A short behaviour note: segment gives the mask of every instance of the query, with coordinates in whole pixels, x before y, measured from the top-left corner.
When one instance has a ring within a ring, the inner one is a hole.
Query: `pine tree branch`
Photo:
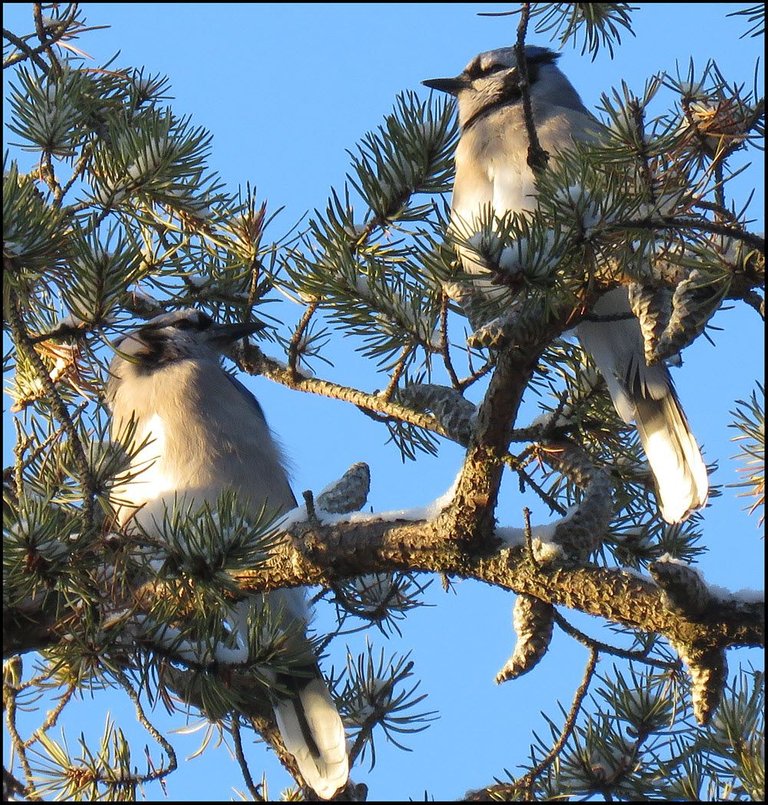
[[[26,798],[32,801],[42,801],[42,798],[34,794],[34,777],[25,746],[17,727],[18,698],[18,689],[4,682],[3,687],[3,705],[5,712],[6,727],[10,736],[12,745],[22,769],[26,782],[26,786],[22,786],[14,777],[14,784],[21,786]]]
[[[294,331],[289,344],[288,355],[288,366],[294,381],[300,377],[297,365],[299,357],[299,350],[308,326],[318,307],[319,301],[313,301],[308,305]]]
[[[90,471],[84,448],[71,417],[52,380],[40,356],[35,349],[26,330],[19,308],[19,302],[14,291],[11,289],[8,307],[8,316],[15,342],[17,347],[35,369],[39,381],[47,393],[54,414],[66,431],[73,454],[83,498],[83,513],[84,531],[91,531],[94,525],[96,485]]]
[[[392,401],[385,401],[380,394],[370,394],[363,391],[324,380],[306,377],[298,373],[295,378],[290,370],[279,362],[266,356],[259,348],[248,343],[235,357],[240,368],[247,373],[264,376],[293,390],[316,394],[349,402],[366,411],[381,416],[392,417],[421,428],[426,429],[450,439],[451,435],[443,428],[435,417],[423,414]]]
[[[48,64],[41,58],[40,54],[45,46],[40,46],[36,48],[30,48],[25,41],[8,30],[3,27],[3,37],[18,49],[19,53],[13,54],[3,62],[3,70],[29,58],[45,75],[48,71]]]
[[[41,736],[47,732],[55,726],[63,710],[77,691],[77,687],[75,683],[70,683],[65,691],[58,699],[55,706],[48,713],[44,721],[32,734],[24,743],[24,747],[27,748],[39,740]]]
[[[678,667],[675,663],[650,657],[641,652],[624,649],[597,640],[582,632],[567,621],[559,612],[555,611],[554,620],[562,631],[589,648],[593,648],[603,653],[662,669],[669,670]]]
[[[526,799],[536,799],[533,795],[533,786],[536,779],[553,763],[565,746],[574,729],[585,698],[594,675],[599,657],[599,651],[594,647],[590,647],[588,660],[582,680],[574,696],[570,710],[567,716],[560,735],[555,743],[545,757],[528,772],[516,781],[490,786],[481,791],[470,793],[467,797],[467,801],[475,801],[498,800],[506,794],[511,795],[516,799],[524,792]]]
[[[461,390],[461,383],[453,366],[450,353],[450,344],[448,336],[448,312],[449,298],[446,293],[442,290],[441,295],[440,320],[440,334],[439,349],[440,353],[443,358],[444,365],[454,389]]]
[[[161,747],[167,756],[167,764],[159,769],[153,769],[142,775],[135,775],[137,782],[144,783],[156,780],[161,780],[173,772],[178,766],[176,755],[172,745],[167,740],[154,726],[147,717],[138,695],[125,673],[120,668],[115,668],[114,672],[119,683],[135,706],[136,719]]]
[[[465,553],[451,526],[455,519],[449,509],[434,521],[393,521],[372,519],[323,525],[298,524],[289,530],[295,544],[277,547],[264,570],[238,572],[235,576],[244,592],[267,591],[287,587],[319,585],[327,587],[343,580],[370,573],[398,570],[426,572],[477,580],[518,593],[528,594],[554,605],[564,606],[651,633],[657,633],[674,642],[711,648],[764,645],[764,615],[762,603],[719,598],[694,620],[664,607],[664,592],[649,578],[629,572],[586,564],[582,566],[538,566],[531,562],[523,546],[503,547],[486,556]],[[19,620],[6,616],[4,656],[37,648],[30,640],[22,646],[17,632]],[[137,605],[147,608],[153,597],[164,594],[162,582],[154,579],[135,593]],[[38,614],[41,620],[53,621],[42,609]],[[14,614],[11,606],[5,614]]]
[[[765,238],[747,231],[742,228],[695,217],[681,216],[623,220],[615,221],[606,224],[603,231],[608,232],[621,232],[635,230],[646,230],[655,232],[668,231],[700,231],[732,238],[745,244],[751,248],[765,252]]]
[[[494,372],[484,399],[479,407],[472,436],[449,516],[452,520],[449,526],[458,540],[473,552],[491,550],[495,541],[493,535],[494,513],[504,465],[513,433],[512,429],[523,395],[544,350],[565,327],[571,312],[566,306],[551,315],[548,321],[538,323],[535,329],[523,329],[513,341],[499,351]]]

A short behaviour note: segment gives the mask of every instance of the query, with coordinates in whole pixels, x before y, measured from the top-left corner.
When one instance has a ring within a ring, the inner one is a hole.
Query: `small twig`
[[[561,733],[558,739],[544,759],[519,780],[514,787],[530,791],[534,782],[551,763],[555,760],[562,750],[573,732],[583,702],[594,674],[599,657],[599,653],[595,648],[589,647],[590,654],[581,684],[577,690]]]
[[[739,219],[733,212],[722,206],[713,202],[708,201],[704,199],[700,199],[693,203],[693,208],[698,208],[715,213],[722,221],[727,221],[736,226],[740,225]]]
[[[145,775],[140,775],[135,779],[146,782],[161,780],[177,769],[178,764],[174,748],[157,729],[149,721],[145,714],[138,695],[131,685],[125,673],[119,669],[112,669],[119,683],[134,704],[137,720],[161,747],[167,755],[168,763],[165,768],[155,769]]]
[[[412,345],[407,343],[402,350],[399,358],[395,366],[390,380],[387,387],[381,395],[384,400],[391,400],[400,379],[405,369],[408,357],[412,350]]]
[[[315,300],[308,305],[301,318],[291,338],[288,351],[288,365],[294,380],[298,378],[299,374],[297,368],[297,364],[299,349],[307,328],[311,320],[319,305],[319,301]]]
[[[590,637],[569,623],[559,612],[555,609],[554,618],[558,626],[568,635],[589,648],[595,650],[625,659],[642,663],[665,670],[673,670],[677,668],[679,663],[655,659],[647,656],[643,653],[619,648]]]
[[[461,385],[457,375],[452,364],[450,353],[450,346],[448,336],[448,302],[449,298],[444,291],[441,294],[440,325],[440,351],[447,372],[455,389],[461,390]]]
[[[7,29],[3,28],[3,37],[16,47],[21,53],[10,56],[3,64],[3,69],[7,68],[28,58],[32,59],[36,66],[46,75],[49,69],[48,65],[40,55],[43,48],[31,48],[21,39]]]
[[[378,722],[378,717],[376,711],[376,707],[373,707],[373,713],[366,718],[348,754],[350,768],[354,765],[355,760],[363,749],[368,738],[372,733],[374,728]],[[389,680],[382,685],[377,694],[377,698],[384,700],[386,696],[391,695],[393,685],[393,681]]]
[[[523,510],[524,530],[524,536],[528,555],[533,562],[538,565],[538,563],[535,557],[535,553],[533,543],[531,520],[531,510],[525,506]]]
[[[29,343],[36,344],[42,343],[48,340],[60,341],[68,339],[85,339],[94,329],[101,325],[96,323],[83,323],[83,326],[61,324],[53,330],[35,335],[29,335]]]
[[[33,14],[35,25],[36,33],[42,48],[48,56],[53,71],[57,76],[61,74],[61,66],[54,52],[52,46],[59,40],[49,36],[42,18],[42,3],[33,3]]]
[[[61,189],[60,197],[54,202],[54,206],[60,206],[63,199],[71,188],[84,172],[95,146],[95,139],[85,144],[82,149],[80,157],[73,169],[72,174],[65,184]]]
[[[505,461],[510,468],[519,475],[520,485],[526,484],[549,506],[551,510],[562,516],[568,511],[549,494],[526,472],[524,468],[528,462],[529,454],[534,447],[530,447],[525,450],[517,457],[509,454],[505,457]]]
[[[653,174],[650,167],[650,160],[645,129],[644,112],[642,106],[634,96],[628,104],[631,113],[639,146],[638,151],[638,155],[640,163],[640,172],[648,193],[650,202],[655,205],[658,199],[655,190],[653,178]]]
[[[629,321],[635,318],[634,314],[630,312],[626,313],[606,314],[585,313],[582,317],[582,321],[597,323],[607,323],[621,321]]]
[[[316,512],[313,494],[311,490],[305,490],[302,494],[304,499],[307,512],[308,521],[315,525],[319,524],[319,520]]]
[[[391,418],[431,431],[448,439],[453,438],[434,416],[423,414],[395,402],[384,400],[380,394],[370,394],[361,390],[337,384],[330,381],[300,376],[293,377],[289,369],[267,356],[256,345],[248,344],[237,355],[239,367],[248,374],[260,374],[291,389],[304,392],[317,394],[351,403],[376,420],[386,423]]]
[[[253,781],[247,761],[243,750],[241,734],[238,716],[234,715],[231,720],[230,729],[233,739],[235,750],[235,755],[243,775],[244,781],[254,801],[259,802],[263,802],[267,801]]]
[[[372,732],[373,727],[364,724],[361,728],[352,746],[349,751],[349,763],[351,767],[364,747],[366,741]]]
[[[16,722],[17,706],[17,696],[19,688],[3,684],[3,705],[6,712],[6,725],[13,748],[17,755],[26,781],[26,797],[35,801],[42,801],[41,797],[35,795],[34,779],[24,743],[18,731]]]
[[[590,653],[582,681],[573,699],[572,706],[559,739],[546,758],[525,776],[534,780],[557,755],[563,748],[573,730],[580,709],[596,669],[597,662],[599,658],[599,651],[593,647],[589,648]]]
[[[696,230],[730,237],[743,242],[754,249],[765,250],[765,239],[755,234],[734,227],[703,219],[695,218],[676,217],[670,218],[651,218],[612,222],[605,226],[605,232],[621,232],[634,229],[645,230]]]
[[[724,164],[722,160],[719,160],[714,167],[715,177],[716,183],[714,187],[716,203],[719,208],[724,208],[726,204],[724,184]]]
[[[495,364],[493,360],[488,360],[483,366],[459,382],[458,390],[462,392],[466,390],[469,386],[473,384],[490,372],[494,368]]]
[[[60,206],[63,198],[62,188],[57,179],[54,170],[50,151],[43,151],[39,171],[39,176],[46,184],[52,193],[54,200],[54,206]]]
[[[44,721],[24,743],[24,747],[27,748],[40,739],[40,737],[55,726],[62,711],[77,690],[77,684],[71,683],[60,698],[56,706],[49,712]]]
[[[13,475],[15,486],[15,496],[18,500],[22,495],[22,490],[24,489],[23,474],[25,467],[23,456],[32,440],[26,436],[21,423],[18,418],[14,418],[13,421],[16,432],[16,442],[14,448],[14,452],[15,458],[13,470]]]
[[[543,149],[539,141],[533,118],[532,104],[530,94],[530,87],[525,50],[525,41],[530,14],[530,3],[521,3],[521,16],[517,31],[517,41],[514,47],[517,64],[518,84],[521,94],[522,104],[529,145],[527,157],[527,163],[535,174],[539,174],[546,168],[549,156],[547,151]]]

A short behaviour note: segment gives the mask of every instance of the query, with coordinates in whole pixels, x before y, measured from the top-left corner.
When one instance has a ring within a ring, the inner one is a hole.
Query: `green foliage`
[[[359,351],[385,369],[392,369],[393,359],[409,347],[406,367],[415,359],[417,349],[426,353],[423,362],[435,351],[435,332],[439,310],[439,286],[425,275],[417,251],[424,227],[431,227],[432,203],[414,204],[415,196],[449,191],[452,174],[450,155],[456,142],[457,130],[452,104],[442,101],[419,101],[413,92],[398,96],[396,108],[377,132],[367,134],[352,156],[353,174],[340,194],[334,191],[323,214],[316,209],[303,240],[304,249],[292,249],[285,265],[288,280],[283,287],[303,300],[318,302],[335,325],[363,342]],[[353,207],[349,186],[358,192],[364,208],[359,212]],[[408,226],[415,221],[419,225],[415,230]]]
[[[415,694],[421,682],[410,682],[413,672],[413,663],[408,660],[408,655],[386,659],[382,648],[377,659],[373,649],[369,648],[367,652],[356,658],[349,657],[341,696],[341,706],[356,732],[355,745],[356,753],[362,751],[361,760],[370,752],[370,769],[375,765],[376,757],[374,738],[374,727],[380,727],[388,740],[402,749],[406,748],[401,742],[404,736],[424,731],[436,716],[433,711],[411,712],[426,699],[426,694]]]
[[[738,470],[746,475],[745,479],[734,486],[745,487],[748,491],[742,494],[754,497],[749,513],[764,509],[765,497],[765,477],[764,462],[765,452],[764,387],[758,383],[758,387],[747,401],[737,400],[737,409],[731,413],[735,420],[731,426],[739,431],[739,435],[733,438],[739,443],[739,453],[736,457],[741,465]],[[759,518],[760,525],[765,520],[762,512]]]
[[[638,8],[626,3],[559,3],[551,4],[537,3],[532,5],[531,17],[535,20],[535,29],[537,33],[552,33],[552,38],[558,37],[561,46],[572,40],[576,46],[580,37],[584,39],[580,54],[590,53],[594,59],[601,48],[606,48],[613,55],[613,46],[620,43],[622,30],[629,33],[633,33],[631,26],[631,12]]]

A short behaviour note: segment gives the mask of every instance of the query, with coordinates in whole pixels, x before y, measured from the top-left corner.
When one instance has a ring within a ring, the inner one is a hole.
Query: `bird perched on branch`
[[[221,367],[220,357],[233,343],[264,327],[261,323],[221,325],[197,309],[184,309],[156,317],[121,339],[110,367],[107,395],[112,414],[112,438],[118,440],[132,420],[135,424],[134,444],[142,447],[133,455],[127,476],[112,492],[121,525],[136,523],[147,533],[157,532],[165,510],[180,502],[215,505],[223,492],[230,490],[239,504],[257,517],[264,506],[285,511],[296,507],[279,449],[272,437],[256,397]],[[321,798],[328,799],[348,781],[348,765],[344,728],[306,635],[308,611],[303,590],[290,589],[275,591],[264,596],[272,613],[301,644],[298,649],[308,655],[308,663],[294,675],[277,673],[273,702],[275,717],[284,742],[305,781]],[[252,596],[235,615],[235,621],[253,601]]]
[[[592,309],[592,320],[586,319],[577,326],[578,338],[603,375],[615,408],[626,423],[634,421],[656,482],[657,496],[662,516],[668,523],[679,523],[707,502],[708,479],[701,453],[679,402],[667,368],[661,363],[650,366],[645,361],[643,339],[638,320],[633,316],[625,286],[603,293]],[[478,54],[457,77],[426,80],[425,86],[457,97],[461,134],[455,157],[456,174],[451,208],[451,228],[466,241],[465,233],[477,232],[490,207],[499,219],[506,213],[529,213],[536,209],[537,188],[533,169],[528,165],[529,140],[514,48],[503,48]],[[573,148],[574,141],[598,138],[598,123],[587,111],[574,87],[555,64],[560,55],[544,47],[526,46],[525,51],[533,125],[541,148],[554,160],[560,152]],[[467,248],[458,247],[464,270],[475,274],[485,270]],[[488,281],[480,281],[478,287],[488,289]]]

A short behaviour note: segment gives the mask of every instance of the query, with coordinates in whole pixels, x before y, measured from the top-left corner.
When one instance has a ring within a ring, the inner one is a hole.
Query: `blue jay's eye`
[[[175,329],[184,331],[191,330],[202,331],[211,327],[213,320],[207,315],[199,311],[197,315],[179,319],[171,324]]]

